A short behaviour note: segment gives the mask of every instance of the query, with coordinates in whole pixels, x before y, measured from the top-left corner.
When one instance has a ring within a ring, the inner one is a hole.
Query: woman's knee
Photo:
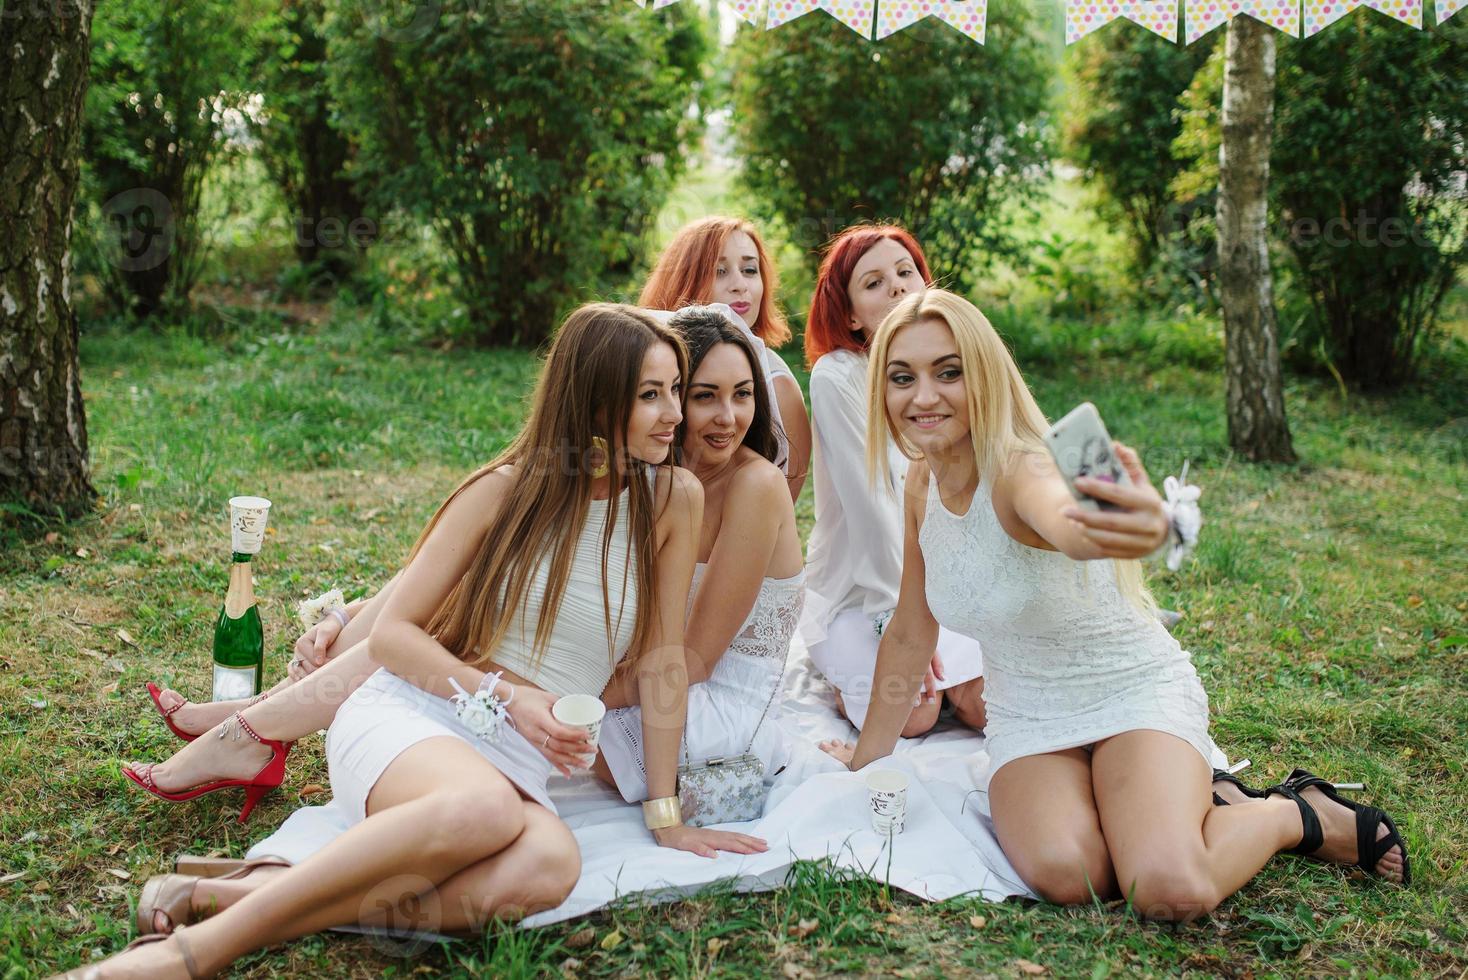
[[[1196,863],[1176,856],[1159,855],[1142,866],[1117,871],[1123,897],[1128,899],[1133,909],[1143,917],[1175,921],[1187,921],[1212,911],[1222,900],[1215,885]]]
[[[523,857],[533,870],[533,903],[545,908],[560,905],[570,893],[579,879],[582,867],[579,847],[569,828],[557,818],[546,814],[544,818],[535,821],[527,831],[526,845],[528,849]]]
[[[462,854],[476,859],[498,852],[520,836],[525,826],[525,802],[507,781],[501,780],[486,786],[454,788],[435,792],[429,800],[433,817],[425,824],[424,847],[436,853]]]
[[[901,732],[901,737],[908,738],[915,738],[928,733],[935,725],[939,716],[940,706],[938,702],[920,704],[912,710]]]
[[[975,730],[983,730],[987,724],[986,706],[983,696],[983,678],[978,678],[961,686],[954,692],[949,692],[953,700],[956,718],[964,725]]]
[[[1114,893],[1114,874],[1104,846],[1088,846],[1077,840],[1047,846],[1043,854],[1034,855],[1015,864],[1027,884],[1046,901],[1058,905],[1088,904],[1095,898],[1107,899]]]

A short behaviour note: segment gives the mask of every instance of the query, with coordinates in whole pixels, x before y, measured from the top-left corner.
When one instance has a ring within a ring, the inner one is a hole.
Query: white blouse
[[[815,501],[815,524],[808,543],[806,570],[807,597],[800,632],[808,647],[824,639],[827,627],[837,614],[855,608],[874,618],[895,609],[900,587],[903,543],[902,490],[908,463],[889,438],[885,439],[891,472],[890,481],[874,486],[869,483],[865,464],[868,409],[868,356],[838,349],[821,357],[812,368],[809,386],[814,447],[812,461]]]

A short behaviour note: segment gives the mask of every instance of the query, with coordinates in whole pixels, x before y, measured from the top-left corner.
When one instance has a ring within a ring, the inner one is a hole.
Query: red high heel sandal
[[[149,681],[146,686],[149,695],[155,707],[165,724],[174,735],[186,742],[191,742],[204,733],[195,734],[187,732],[179,727],[173,722],[172,717],[181,707],[188,703],[186,700],[166,709],[161,704],[160,696],[163,690],[153,682]],[[268,692],[262,692],[249,700],[246,706],[253,706],[268,697]]]
[[[187,701],[182,701],[170,708],[164,708],[161,703],[160,696],[163,690],[150,680],[146,685],[150,698],[165,724],[174,735],[187,742],[193,741],[198,735],[187,732],[178,727],[172,719],[172,715],[178,711]]]
[[[172,802],[181,802],[230,787],[241,787],[245,789],[245,802],[237,821],[243,824],[263,795],[283,784],[286,759],[294,743],[262,738],[237,711],[232,720],[236,726],[234,736],[237,740],[241,731],[257,742],[272,749],[272,757],[253,778],[218,780],[177,792],[166,791],[157,787],[151,774],[157,763],[149,764],[139,772],[124,768],[123,773],[130,781],[157,798]],[[219,738],[224,738],[230,729],[228,724],[220,729]]]

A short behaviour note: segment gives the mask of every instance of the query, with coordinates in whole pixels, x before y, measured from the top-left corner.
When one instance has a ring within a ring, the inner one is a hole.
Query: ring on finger
[[[548,742],[550,737],[550,733],[547,733],[542,743],[542,748],[548,747]]]

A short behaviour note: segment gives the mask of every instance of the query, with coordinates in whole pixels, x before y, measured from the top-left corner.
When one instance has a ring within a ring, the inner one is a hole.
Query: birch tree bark
[[[36,513],[80,513],[90,508],[95,494],[90,484],[85,417],[79,380],[77,323],[70,299],[70,236],[79,176],[78,146],[89,67],[93,0],[0,0],[0,207],[0,370],[0,501],[18,502]]]
[[[1251,461],[1295,462],[1285,411],[1266,230],[1275,84],[1275,40],[1270,28],[1247,15],[1231,18],[1227,30],[1220,158],[1220,190],[1216,209],[1220,273],[1220,293],[1226,336],[1227,412],[1229,440],[1232,449]]]

